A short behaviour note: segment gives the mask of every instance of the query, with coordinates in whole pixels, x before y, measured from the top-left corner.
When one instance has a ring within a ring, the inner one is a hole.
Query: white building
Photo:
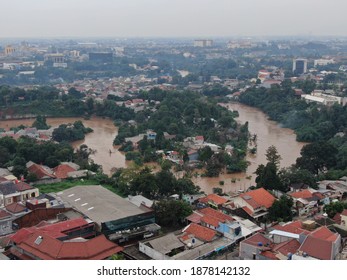
[[[194,43],[194,47],[212,47],[213,45],[213,40],[195,40]]]

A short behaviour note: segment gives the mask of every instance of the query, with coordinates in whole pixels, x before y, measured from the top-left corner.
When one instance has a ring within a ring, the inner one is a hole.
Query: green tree
[[[277,168],[275,164],[271,162],[268,162],[266,166],[262,165],[258,166],[257,170],[255,172],[257,176],[255,180],[257,187],[262,187],[269,190],[274,190],[272,189],[284,191],[287,189],[283,186],[277,171]]]
[[[268,162],[274,164],[278,169],[281,160],[282,158],[278,153],[277,148],[273,145],[269,147],[268,148],[266,151],[266,158]]]
[[[50,126],[47,125],[46,121],[46,117],[41,115],[38,115],[36,118],[36,119],[32,125],[32,127],[36,127],[34,128],[45,130],[49,128]]]
[[[324,141],[312,143],[304,146],[301,151],[301,157],[297,159],[296,164],[297,168],[308,170],[313,173],[318,174],[325,171],[330,168],[336,165],[336,156],[338,151],[333,145],[329,143]]]
[[[324,212],[328,214],[329,218],[333,218],[337,213],[340,213],[346,208],[346,204],[343,203],[338,201],[338,202],[331,203],[327,205],[324,206]]]
[[[156,203],[154,208],[155,212],[156,219],[158,224],[162,226],[171,227],[176,227],[181,224],[183,223],[183,219],[190,215],[192,213],[192,209],[190,205],[187,203],[183,201],[177,200],[162,200],[157,203]]]
[[[283,222],[291,221],[293,216],[292,211],[293,204],[293,200],[287,196],[283,195],[280,199],[275,201],[268,211],[268,216],[269,220],[274,221],[285,221]]]
[[[290,167],[281,169],[279,173],[280,179],[283,185],[286,186],[291,186],[289,185],[294,184],[301,183],[306,184],[312,188],[317,188],[316,177],[309,171],[305,169],[299,169],[294,166]]]

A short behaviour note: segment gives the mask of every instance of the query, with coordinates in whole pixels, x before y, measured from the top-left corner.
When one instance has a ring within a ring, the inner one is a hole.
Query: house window
[[[7,198],[6,201],[7,204],[11,204],[12,202],[12,198]]]
[[[36,196],[34,192],[32,194],[31,192],[31,197],[35,197]]]

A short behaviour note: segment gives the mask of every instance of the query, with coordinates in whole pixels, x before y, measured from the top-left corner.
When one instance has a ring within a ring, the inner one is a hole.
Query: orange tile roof
[[[244,199],[247,203],[255,209],[259,208],[260,207],[270,208],[274,202],[275,201],[275,197],[268,192],[268,191],[263,188],[259,188],[259,189],[254,190],[241,194],[240,197]]]
[[[274,260],[278,260],[279,259],[274,252],[268,251],[263,251],[259,254],[267,258],[268,259]]]
[[[217,210],[213,209],[209,207],[205,208],[204,208],[198,211],[202,213],[205,215],[211,216],[216,218],[223,222],[228,221],[233,221],[234,219],[230,216],[223,213]]]
[[[3,219],[7,218],[11,216],[11,214],[1,209],[0,210],[0,220]]]
[[[332,259],[332,242],[331,242],[324,240],[319,239],[309,235],[302,244],[298,250],[306,253],[310,256],[319,259],[324,260],[328,260]]]
[[[22,212],[26,210],[26,207],[20,204],[15,202],[15,203],[10,204],[6,206],[6,209],[12,213],[18,213]]]
[[[54,173],[55,176],[60,179],[66,179],[68,177],[68,173],[76,171],[77,170],[73,168],[69,165],[65,164],[61,164],[53,169]]]
[[[273,228],[279,230],[287,232],[296,234],[300,234],[303,233],[307,235],[311,232],[304,229],[301,221],[293,221],[295,222],[291,222],[284,225],[277,225],[273,226]]]
[[[19,181],[19,182],[15,184],[15,188],[19,191],[24,191],[32,189],[34,189],[34,187],[26,183]]]
[[[186,218],[189,221],[194,223],[198,223],[196,224],[200,223],[201,219],[203,215],[199,215],[201,214],[194,212]]]
[[[211,201],[217,205],[220,205],[226,203],[228,200],[218,195],[214,194],[210,194],[205,197],[199,199],[199,202],[203,203],[207,203]]]
[[[205,223],[209,225],[211,225],[217,228],[219,225],[219,224],[221,221],[217,218],[207,215],[206,215],[201,218],[201,222]]]
[[[289,253],[294,254],[297,252],[301,245],[296,239],[291,239],[291,240],[280,243],[275,246],[274,245],[273,251],[275,251],[280,253],[283,255],[287,256]]]
[[[322,226],[311,233],[310,235],[316,238],[318,238],[324,240],[330,241],[334,241],[338,238],[338,234],[334,233],[327,228],[328,227]]]
[[[33,173],[37,175],[38,179],[41,179],[45,177],[54,178],[56,177],[52,174],[51,174],[45,170],[45,168],[40,165],[34,163],[28,168],[28,172]]]
[[[262,246],[266,246],[264,245],[268,244],[270,245],[272,243],[270,239],[266,238],[263,234],[259,233],[257,233],[248,238],[241,242],[243,243],[255,246],[259,246],[259,243],[262,243]]]
[[[304,198],[302,199],[311,198],[313,196],[311,192],[308,190],[306,189],[304,190],[292,193],[289,195],[291,196],[298,199],[299,198]]]
[[[193,235],[197,238],[203,241],[208,242],[212,241],[214,237],[215,237],[217,233],[213,230],[193,223],[191,224],[183,230],[185,232]]]
[[[332,250],[334,242],[338,241],[339,234],[331,232],[327,227],[323,226],[310,233],[304,241],[299,249],[300,251],[305,252],[310,256],[319,259],[324,260],[328,260],[333,259]]]
[[[38,230],[21,243],[16,245],[17,247],[41,259],[46,260],[101,260],[109,257],[114,254],[121,252],[123,248],[108,240],[103,234],[91,239],[79,242],[70,241],[68,242],[64,242],[57,239],[53,238],[45,233]],[[43,238],[41,242],[38,246],[35,242],[40,236]]]
[[[245,212],[251,216],[253,215],[253,211],[246,206],[242,207],[242,208]]]

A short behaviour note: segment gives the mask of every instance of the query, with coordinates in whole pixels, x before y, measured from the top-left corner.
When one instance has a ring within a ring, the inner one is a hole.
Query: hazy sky
[[[1,13],[0,18],[0,38],[12,37],[83,36],[143,37],[199,37],[273,35],[347,35],[347,0],[341,0],[5,0],[0,0]]]

